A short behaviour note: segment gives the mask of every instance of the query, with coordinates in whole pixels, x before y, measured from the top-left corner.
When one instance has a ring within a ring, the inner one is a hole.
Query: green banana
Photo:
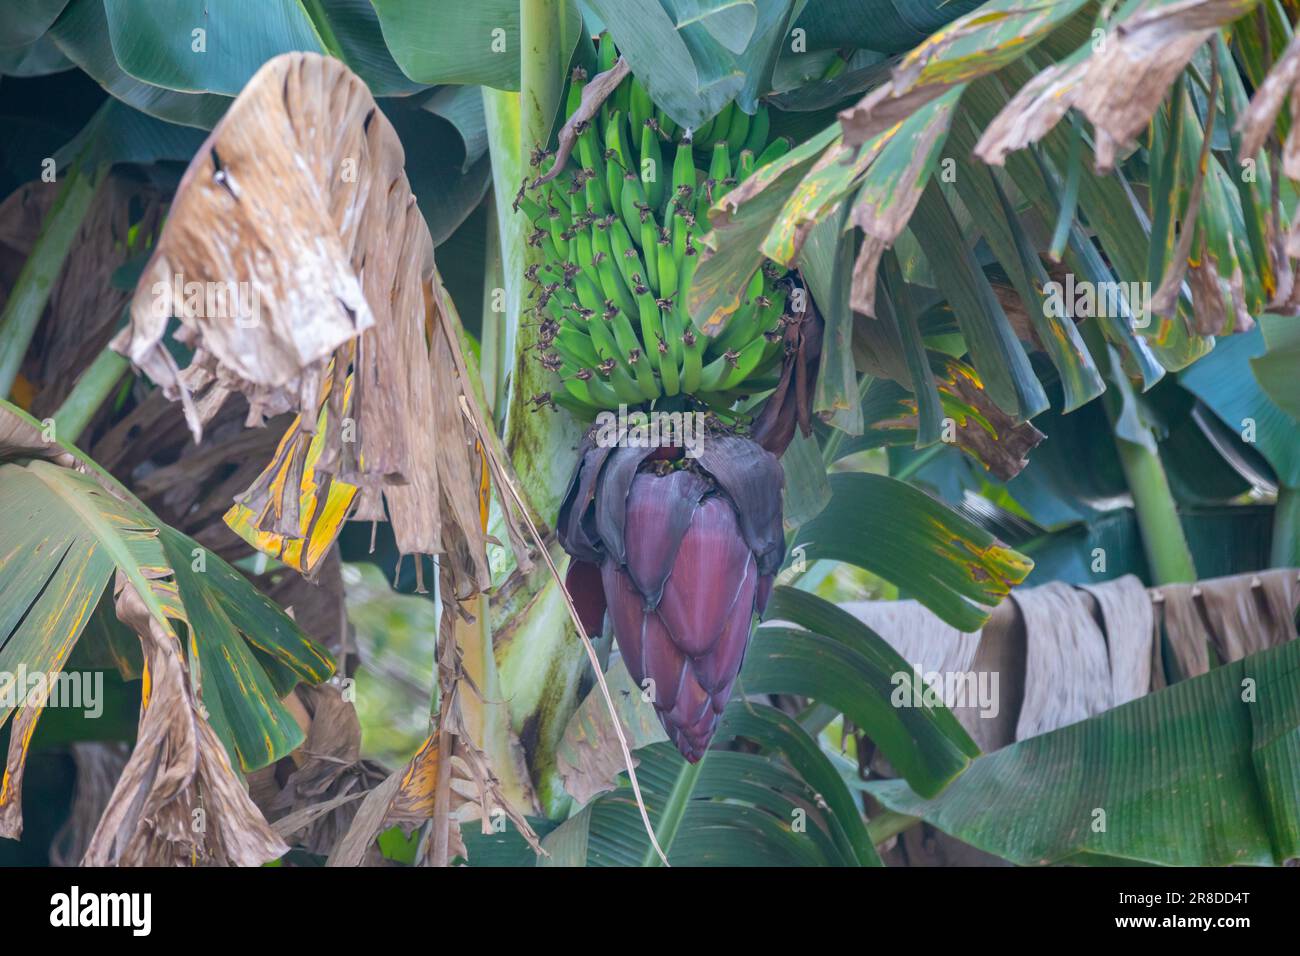
[[[621,113],[614,112],[605,131],[605,180],[612,207],[621,212],[620,200],[624,176],[629,168],[629,154],[623,133],[624,127]]]
[[[656,109],[654,117],[661,132],[665,137],[670,138],[675,136],[679,128],[676,122],[663,111]]]
[[[695,141],[697,148],[710,149],[718,141],[726,138],[732,122],[732,114],[738,110],[734,103],[729,101],[713,119],[701,135],[696,136]]]
[[[683,139],[678,145],[673,165],[672,182],[672,190],[667,199],[666,214],[671,213],[673,204],[688,201],[694,192],[696,181],[692,144],[689,139]]]
[[[720,141],[714,145],[705,190],[706,196],[701,199],[705,209],[720,197],[725,184],[731,175],[731,162],[727,141]]]
[[[700,378],[699,391],[714,392],[736,387],[755,368],[762,357],[766,342],[761,337],[750,342],[740,351],[731,350],[724,353],[704,368]]]
[[[674,257],[671,238],[665,233],[661,233],[661,237],[656,246],[656,254],[658,267],[659,289],[659,298],[665,300],[671,299],[677,292],[677,265]]]
[[[742,182],[752,174],[755,168],[755,154],[746,147],[739,155],[735,177],[737,183]]]
[[[731,144],[732,155],[737,155],[744,146],[746,142],[751,122],[750,116],[738,107],[733,105],[731,121],[725,135],[725,141]]]
[[[658,134],[650,124],[642,126],[640,148],[641,167],[639,171],[644,185],[648,203],[654,209],[660,208],[665,190],[663,182],[662,153]]]
[[[767,146],[758,156],[755,162],[755,167],[761,167],[782,157],[792,148],[793,144],[788,137],[779,137]]]
[[[654,102],[644,84],[630,75],[618,84],[577,136],[576,148],[561,170],[552,171],[544,159],[540,168],[550,180],[521,194],[517,209],[533,224],[528,239],[542,254],[525,276],[535,286],[529,297],[540,322],[547,326],[539,359],[559,380],[537,403],[562,407],[585,419],[622,404],[650,407],[670,395],[679,409],[682,395],[690,396],[686,407],[708,407],[727,422],[742,423],[748,413],[736,401],[775,387],[783,354],[783,318],[788,288],[771,262],[748,278],[740,304],[716,338],[704,337],[688,311],[689,295],[701,257],[696,236],[708,227],[708,210],[738,182],[789,151],[792,142],[784,136],[769,141],[772,121],[764,105],[751,117],[731,102],[695,131],[680,128]],[[565,104],[571,116],[588,81],[585,71],[575,68],[568,85]],[[596,69],[611,69],[619,56],[607,34],[598,38]]]
[[[760,108],[750,121],[747,135],[743,143],[738,145],[738,149],[748,150],[756,156],[762,153],[766,145],[770,129],[770,115],[766,109]]]
[[[618,265],[614,261],[613,256],[605,252],[597,252],[594,260],[601,287],[607,300],[611,301],[616,307],[628,313],[635,312],[635,304]],[[605,242],[608,247],[607,236]]]
[[[634,240],[639,242],[641,222],[641,208],[646,205],[644,195],[639,178],[635,172],[625,174],[620,194],[620,207],[619,211],[624,225]]]
[[[702,145],[712,133],[715,120],[709,119],[692,131],[694,141]]]
[[[647,121],[655,116],[654,105],[648,92],[645,88],[634,76],[630,84],[630,91],[629,116],[631,127],[634,131],[642,128]]]
[[[567,361],[577,367],[594,367],[599,364],[600,358],[589,335],[570,325],[563,324],[553,343],[555,350]]]
[[[640,244],[644,254],[647,271],[646,277],[652,290],[657,290],[661,287],[658,265],[658,250],[659,232],[654,220],[647,210],[642,213],[643,217],[640,227]]]

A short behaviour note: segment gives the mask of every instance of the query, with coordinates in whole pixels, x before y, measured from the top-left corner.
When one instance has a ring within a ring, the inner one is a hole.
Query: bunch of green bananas
[[[782,355],[782,333],[788,289],[783,270],[768,262],[750,280],[739,307],[716,338],[701,334],[685,307],[692,278],[701,258],[694,240],[707,229],[707,209],[758,167],[786,153],[792,143],[783,137],[768,142],[769,118],[764,106],[752,118],[731,103],[697,131],[682,129],[653,104],[647,90],[629,75],[603,103],[595,120],[580,129],[572,156],[554,178],[521,192],[516,203],[535,225],[529,243],[542,247],[544,261],[528,271],[537,318],[541,325],[541,362],[559,375],[562,386],[546,397],[585,419],[621,405],[646,407],[660,399],[687,395],[727,418],[737,399],[774,386]],[[577,109],[587,75],[575,70],[568,96],[568,116]],[[609,70],[617,59],[613,43],[604,35],[598,45],[599,70]]]

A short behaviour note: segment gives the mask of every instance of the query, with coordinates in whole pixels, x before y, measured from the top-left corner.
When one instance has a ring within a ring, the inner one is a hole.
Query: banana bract
[[[694,239],[705,230],[707,209],[753,170],[788,151],[791,142],[783,137],[768,143],[768,115],[764,107],[752,118],[731,104],[699,131],[682,130],[654,106],[640,82],[628,75],[607,98],[592,121],[578,126],[576,147],[555,177],[523,191],[516,201],[534,225],[529,241],[544,250],[544,262],[530,271],[533,303],[542,327],[540,360],[561,379],[549,397],[584,420],[620,406],[649,407],[661,399],[690,396],[727,419],[737,398],[771,388],[783,357],[782,333],[788,290],[783,271],[769,262],[749,280],[741,305],[718,336],[711,339],[701,333],[684,305],[700,256]],[[587,78],[579,69],[570,86],[568,113],[576,111]],[[614,65],[613,42],[603,37],[599,47],[602,69]]]
[[[633,679],[652,694],[652,702],[668,735],[688,762],[697,762],[705,753],[741,668],[756,614],[763,613],[785,551],[781,510],[782,467],[775,456],[751,440],[726,433],[706,437],[699,454],[686,468],[663,448],[602,447],[587,441],[556,523],[559,540],[573,558],[566,583],[589,631],[599,632],[607,610],[620,652]]]

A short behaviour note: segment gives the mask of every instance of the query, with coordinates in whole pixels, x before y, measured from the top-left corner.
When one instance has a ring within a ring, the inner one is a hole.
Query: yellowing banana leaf
[[[300,431],[300,419],[296,419],[283,437],[272,461],[261,480],[269,484],[270,494],[259,514],[238,500],[225,514],[224,521],[237,534],[256,549],[296,569],[305,576],[312,578],[339,534],[356,498],[358,488],[328,474],[316,472],[324,448],[330,410],[328,402],[323,400],[313,435]],[[273,513],[278,503],[283,502],[293,465],[292,448],[297,441],[307,441],[307,448],[297,482],[298,494],[297,520],[280,532],[259,530],[264,527],[280,527],[283,516]],[[343,409],[350,407],[353,378],[350,374],[346,381]]]
[[[1086,5],[1086,0],[994,0],[980,6],[927,37],[900,60],[889,81],[869,93],[861,102],[839,114],[847,144],[861,144],[913,114],[916,110],[952,87],[995,71],[1023,55]]]
[[[289,850],[254,804],[242,779],[233,771],[221,743],[205,715],[195,686],[193,657],[189,662],[173,632],[150,613],[143,595],[119,573],[116,600],[118,616],[139,635],[143,650],[146,683],[142,693],[140,722],[135,747],[115,785],[81,861],[87,866],[177,866],[182,865],[259,866],[277,859]]]
[[[745,282],[759,267],[763,260],[759,246],[776,221],[788,197],[822,153],[838,141],[840,131],[833,125],[777,160],[765,165],[714,204],[708,213],[711,230],[700,239],[705,251],[691,284],[688,305],[698,327],[708,335],[715,336],[720,333],[739,306],[744,293]]]
[[[1198,49],[1211,38],[1218,28],[1252,11],[1258,0],[1129,0],[1110,22],[1105,36],[1039,73],[1017,92],[1000,115],[986,128],[975,152],[985,161],[1000,166],[1009,152],[1040,140],[1072,108],[1078,108],[1095,126],[1096,168],[1100,174],[1113,169],[1119,151],[1133,144],[1138,133],[1145,128],[1169,88]]]
[[[295,622],[221,559],[161,522],[124,488],[75,449],[47,438],[40,424],[7,402],[0,404],[0,556],[0,672],[8,675],[0,693],[0,724],[17,712],[4,779],[0,787],[0,833],[15,837],[21,830],[21,784],[27,749],[40,714],[58,685],[57,678],[115,573],[121,594],[130,591],[134,628],[145,642],[162,641],[175,648],[175,666],[185,673],[194,710],[182,719],[200,723],[248,771],[287,755],[302,742],[302,732],[279,700],[300,678],[319,683],[333,672],[333,661],[305,637]],[[15,674],[44,675],[36,691],[16,686]],[[231,761],[218,753],[212,774],[231,774]],[[147,679],[143,694],[147,706],[156,673]],[[160,667],[160,659],[150,650],[145,659]],[[146,715],[148,725],[157,729],[156,716]],[[178,712],[163,723],[182,720]],[[154,649],[172,661],[172,652]]]
[[[131,321],[112,344],[184,406],[195,439],[232,390],[249,399],[249,424],[289,410],[298,414],[269,466],[237,501],[230,523],[246,540],[310,575],[347,518],[391,521],[400,554],[417,556],[417,587],[423,587],[423,555],[440,555],[453,572],[455,598],[466,599],[489,584],[479,494],[483,457],[476,449],[476,406],[434,261],[431,235],[410,191],[401,141],[365,85],[341,61],[312,54],[292,52],[267,62],[244,88],[190,165],[132,302]],[[163,340],[170,317],[178,317],[195,359],[182,373]],[[234,287],[237,307],[211,309],[213,287]],[[191,308],[190,282],[209,292],[201,308]]]
[[[953,626],[968,632],[979,628],[988,618],[987,608],[999,603],[1030,572],[1033,562],[923,492],[891,477],[862,473],[831,474],[832,499],[818,517],[801,528],[794,542],[803,546],[806,560],[829,559],[849,562],[911,589],[908,595],[917,599]]]
[[[851,221],[864,232],[864,240],[853,269],[852,303],[854,310],[873,316],[877,272],[883,251],[891,246],[906,226],[926,189],[947,138],[949,129],[962,89],[957,87],[929,103],[895,127],[879,135],[883,140],[879,155],[863,177],[852,207]]]

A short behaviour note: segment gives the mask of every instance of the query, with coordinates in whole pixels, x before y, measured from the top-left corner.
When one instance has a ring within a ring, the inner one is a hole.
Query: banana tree
[[[1031,847],[967,822],[990,770],[1089,745],[1087,734],[984,757],[940,703],[901,713],[888,705],[892,676],[921,680],[875,631],[810,593],[830,566],[915,598],[950,627],[973,632],[1029,574],[1069,577],[1081,543],[1053,533],[1125,522],[1112,568],[1131,560],[1155,585],[1248,568],[1204,566],[1189,509],[1228,508],[1234,529],[1255,521],[1239,498],[1278,486],[1270,564],[1294,565],[1294,504],[1286,438],[1298,406],[1287,376],[1294,190],[1280,156],[1293,55],[1286,7],[1248,0],[919,4],[902,17],[892,3],[495,0],[451,13],[400,0],[265,4],[234,0],[210,16],[187,3],[163,13],[109,0],[36,0],[3,14],[0,70],[52,85],[65,69],[97,91],[78,136],[49,131],[56,180],[23,193],[0,326],[2,391],[104,460],[154,510],[231,558],[261,551],[283,571],[322,581],[344,559],[384,561],[400,587],[434,591],[442,612],[430,736],[405,766],[371,784],[333,847],[309,841],[335,864],[361,862],[398,827],[420,827],[419,860],[486,862],[519,847],[544,847],[551,862],[878,863],[874,845],[917,815],[1021,863],[1088,853],[1150,860],[1150,847],[1066,845],[1048,813]],[[848,722],[902,777],[873,791],[893,812],[863,814],[858,783],[828,745]],[[180,275],[207,285],[246,282],[261,301],[257,317],[194,315]],[[118,613],[158,655],[165,620],[141,613],[161,586],[150,578],[119,594]],[[223,748],[239,756],[253,743],[222,731],[219,708],[199,685]],[[76,267],[98,247],[114,249],[96,276]],[[1192,685],[1262,675],[1224,666]],[[107,303],[83,342],[74,333],[96,301]],[[1216,692],[1170,689],[1193,711]],[[1289,810],[1270,803],[1259,816],[1285,829]],[[1180,731],[1143,716],[1150,741]],[[1097,516],[1109,499],[1127,495],[1133,509]],[[652,414],[675,424],[643,442]],[[342,532],[348,517],[372,526],[358,538]]]

